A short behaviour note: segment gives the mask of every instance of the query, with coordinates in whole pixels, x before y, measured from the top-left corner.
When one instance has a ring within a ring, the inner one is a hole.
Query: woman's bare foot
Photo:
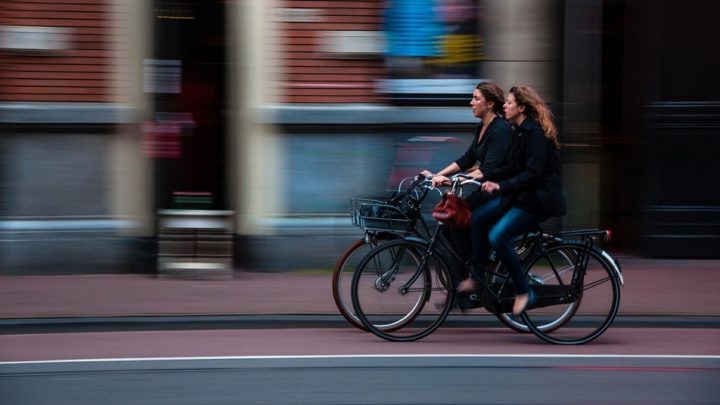
[[[512,312],[514,316],[519,316],[525,309],[527,305],[529,299],[529,295],[527,293],[525,294],[521,294],[516,296],[515,299]]]
[[[479,284],[479,282],[475,280],[470,277],[468,277],[459,284],[457,290],[460,293],[465,293],[469,292],[474,291],[476,290]]]
[[[524,312],[529,305],[534,305],[537,300],[537,296],[531,288],[528,293],[516,295],[513,308],[513,315],[518,316]]]

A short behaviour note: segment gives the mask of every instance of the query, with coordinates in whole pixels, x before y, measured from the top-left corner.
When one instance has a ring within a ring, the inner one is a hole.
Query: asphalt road
[[[612,328],[596,341],[582,346],[557,346],[543,343],[532,335],[515,333],[503,328],[442,328],[421,342],[391,343],[350,327],[337,328],[237,329],[0,334],[0,404],[266,404],[291,403],[314,404],[459,404],[474,403],[523,404],[716,404],[720,393],[720,328]]]
[[[519,404],[715,404],[720,393],[720,363],[717,358],[681,356],[495,356],[479,355],[447,356],[417,355],[413,356],[359,356],[207,358],[4,364],[0,366],[0,390],[3,404],[227,404]]]

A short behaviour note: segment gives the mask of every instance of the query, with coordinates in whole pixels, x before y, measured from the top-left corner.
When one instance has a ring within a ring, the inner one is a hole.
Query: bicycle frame
[[[428,244],[422,256],[422,261],[413,275],[400,289],[401,293],[405,294],[410,290],[410,286],[415,283],[425,270],[429,259],[436,251],[435,244],[438,244],[453,256],[453,258],[460,262],[466,262],[452,247],[452,244],[448,243],[441,235],[441,231],[445,225],[440,222],[431,235],[429,241],[419,238],[411,236],[405,237],[404,239],[424,244]],[[502,295],[506,289],[509,282],[509,278],[505,276],[491,271],[490,273],[505,278],[496,294],[489,284],[484,280],[478,280],[481,284],[484,291],[490,292],[495,300],[499,300],[513,297]],[[451,280],[454,282],[459,280]],[[442,256],[441,252],[439,255]]]
[[[534,286],[538,297],[532,308],[536,308],[569,303],[582,299],[583,283],[590,251],[595,246],[595,238],[606,234],[605,230],[583,230],[562,232],[551,234],[545,233],[539,228],[535,231],[529,231],[523,235],[519,248],[523,250],[529,249],[531,257],[540,249],[540,254],[546,255],[546,247],[564,241],[566,237],[580,237],[584,248],[580,249],[576,258],[572,260],[573,268],[573,278],[569,284],[562,283],[560,273],[551,260],[547,260],[554,274],[561,283],[561,286],[543,286],[542,284]],[[428,244],[420,265],[415,273],[407,283],[401,287],[400,291],[404,294],[409,291],[409,286],[413,285],[425,270],[429,258],[435,251],[437,243],[460,262],[465,262],[442,236],[441,231],[444,226],[441,222],[433,232],[429,241],[411,236],[404,239]],[[510,278],[505,274],[501,274],[491,270],[486,271],[491,275],[504,280],[499,284],[490,284],[484,280],[479,280],[485,298],[491,298],[495,302],[491,305],[501,312],[509,312],[509,308],[514,298],[514,292],[510,287]],[[584,288],[592,288],[591,285]],[[601,280],[595,283],[600,284]],[[482,299],[485,304],[486,299]]]

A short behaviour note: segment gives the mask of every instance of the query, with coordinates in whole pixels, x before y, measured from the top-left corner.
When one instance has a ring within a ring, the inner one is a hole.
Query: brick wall
[[[284,75],[284,80],[279,83],[277,90],[283,103],[371,103],[381,101],[375,90],[375,82],[384,76],[383,62],[379,54],[339,53],[327,52],[323,44],[324,39],[329,31],[381,31],[383,0],[356,1],[329,1],[288,0],[278,2],[278,7],[286,13],[282,17],[275,16],[279,28],[272,34],[282,49],[272,61],[279,66]]]
[[[53,49],[7,49],[0,49],[0,101],[77,102],[111,102],[113,90],[113,44],[112,25],[115,21],[107,0],[0,0],[0,27],[59,27],[68,34],[65,46]]]

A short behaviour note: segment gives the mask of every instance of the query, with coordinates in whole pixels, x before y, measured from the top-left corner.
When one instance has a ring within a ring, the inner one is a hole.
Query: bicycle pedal
[[[468,309],[482,307],[483,305],[482,299],[480,293],[476,292],[472,292],[465,294],[459,295],[457,301],[457,306],[461,309]]]

